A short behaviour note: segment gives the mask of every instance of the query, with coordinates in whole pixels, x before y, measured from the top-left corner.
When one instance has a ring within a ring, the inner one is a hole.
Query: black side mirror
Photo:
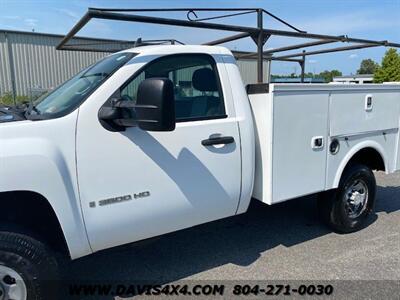
[[[137,96],[137,102],[135,106],[138,124],[141,129],[149,131],[173,131],[176,125],[175,118],[175,108],[174,89],[172,81],[167,78],[148,78],[139,84]]]
[[[167,78],[150,78],[145,80],[139,85],[136,103],[129,99],[112,98],[110,104],[102,107],[99,111],[98,116],[101,123],[105,128],[111,131],[123,131],[126,127],[138,126],[142,129],[148,131],[173,131],[175,128],[175,107],[174,90],[172,81]]]

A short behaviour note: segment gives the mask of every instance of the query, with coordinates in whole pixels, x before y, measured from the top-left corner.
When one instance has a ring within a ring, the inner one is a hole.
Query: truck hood
[[[32,124],[36,123],[30,120],[22,120],[20,121],[0,121],[0,141],[3,137],[4,139],[4,133],[10,133],[14,132],[14,129],[19,131],[20,133],[21,128],[24,128],[24,130],[30,132],[30,129],[27,129],[31,127],[31,126],[27,124]],[[21,124],[24,127],[20,127]]]

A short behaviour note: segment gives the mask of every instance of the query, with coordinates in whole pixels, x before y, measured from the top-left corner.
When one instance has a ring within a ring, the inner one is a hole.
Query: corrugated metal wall
[[[68,51],[59,51],[55,49],[61,38],[56,36],[40,34],[21,33],[0,31],[0,96],[8,92],[12,92],[12,74],[10,67],[14,69],[15,84],[15,88],[17,96],[31,96],[32,92],[43,89],[48,90],[60,84],[87,66],[104,57],[108,53]],[[11,48],[12,57],[10,62],[10,53],[7,51]]]
[[[3,31],[0,34],[0,95],[1,95],[7,92],[11,92],[12,90],[10,73],[9,64],[8,52],[6,40],[6,35]]]
[[[16,96],[22,96],[33,97],[41,91],[51,89],[57,86],[87,66],[97,61],[109,53],[102,52],[59,51],[54,48],[58,44],[62,37],[56,35],[24,32],[6,31],[0,31],[0,96],[13,91],[13,81],[14,79]],[[252,60],[237,61],[244,83],[256,83],[257,79],[257,71],[256,61]],[[71,41],[71,43],[90,44],[96,44],[98,48],[110,49],[110,41],[88,39],[79,38]],[[264,63],[264,74],[267,74],[268,63]],[[121,45],[121,47],[126,47],[126,45]]]
[[[253,84],[257,83],[257,61],[255,60],[238,60],[237,63],[239,69],[242,77],[242,79],[245,85],[249,84]],[[268,77],[270,64],[268,62],[264,62],[263,65],[263,73],[264,75],[263,82],[268,82]]]

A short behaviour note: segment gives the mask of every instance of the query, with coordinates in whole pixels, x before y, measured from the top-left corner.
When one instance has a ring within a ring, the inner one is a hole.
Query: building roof
[[[271,80],[272,83],[301,83],[301,78],[299,77],[293,77],[295,78],[289,77],[272,77]],[[305,77],[304,79],[304,83],[323,83],[326,81],[322,78],[317,78]]]
[[[346,79],[351,78],[349,79],[362,78],[373,78],[374,75],[372,74],[357,74],[353,75],[349,75],[339,76],[335,76],[334,79]]]

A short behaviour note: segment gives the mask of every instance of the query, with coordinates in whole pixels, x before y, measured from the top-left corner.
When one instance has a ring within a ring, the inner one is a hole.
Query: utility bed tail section
[[[399,169],[397,157],[400,104],[400,85],[345,85],[323,84],[319,85],[295,84],[271,84],[266,93],[255,87],[248,88],[250,101],[254,116],[256,132],[256,171],[253,197],[267,203],[272,204],[300,196],[327,190],[337,186],[341,164],[346,161],[346,156],[357,150],[356,146],[365,140],[387,160],[387,172]],[[338,153],[329,152],[329,146],[335,138],[339,143]]]

